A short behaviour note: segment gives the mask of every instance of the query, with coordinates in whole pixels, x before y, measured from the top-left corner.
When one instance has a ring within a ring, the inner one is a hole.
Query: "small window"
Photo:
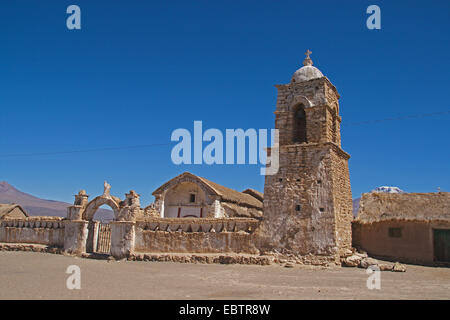
[[[389,228],[388,234],[389,232],[389,237],[394,238],[401,238],[402,236],[402,229],[400,228]]]
[[[322,180],[317,180],[317,183],[320,184],[322,183]]]
[[[282,178],[281,179],[280,177],[279,182],[282,182]]]
[[[324,208],[319,208],[320,212],[324,212]]]
[[[190,194],[190,201],[191,203],[195,203],[196,201],[196,195],[194,194]]]
[[[296,211],[300,211],[301,209],[301,205],[296,205]]]

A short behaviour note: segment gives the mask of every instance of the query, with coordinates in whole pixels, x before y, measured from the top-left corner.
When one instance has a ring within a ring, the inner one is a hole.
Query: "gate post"
[[[86,252],[86,245],[88,234],[88,226],[89,222],[82,219],[82,214],[86,206],[89,197],[84,190],[81,190],[75,197],[74,205],[67,208],[67,220],[65,221],[64,244],[64,251],[68,253],[80,254]]]
[[[73,221],[67,220],[69,221],[65,221],[64,244],[64,251],[68,253],[80,254],[86,252],[86,245],[88,234],[88,226],[89,222],[81,220],[77,221]]]
[[[135,222],[131,221],[111,221],[111,253],[114,258],[119,259],[126,258],[134,253],[135,241]]]

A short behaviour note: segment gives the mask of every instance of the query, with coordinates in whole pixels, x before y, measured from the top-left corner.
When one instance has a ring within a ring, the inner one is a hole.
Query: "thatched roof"
[[[0,204],[0,219],[2,219],[7,216],[10,212],[17,208],[22,211],[26,218],[28,215],[26,212],[20,205],[16,204]]]
[[[221,205],[226,209],[228,209],[235,213],[229,216],[232,217],[246,217],[259,219],[262,218],[262,213],[263,213],[262,209],[253,208],[241,206],[234,203],[226,202],[225,202]]]
[[[213,194],[219,196],[222,201],[227,202],[235,203],[242,206],[251,207],[262,209],[263,205],[262,202],[253,196],[228,188],[216,183],[188,172],[184,172],[184,173],[174,178],[167,182],[157,189],[151,194],[158,195],[162,193],[173,186],[184,181],[194,181],[200,183],[208,190]]]
[[[248,194],[254,197],[260,201],[263,201],[264,195],[264,194],[256,190],[249,188],[241,192],[247,194]]]
[[[445,221],[450,222],[450,192],[428,193],[406,193],[402,194],[390,193],[377,193],[376,192],[363,194],[360,201],[360,206],[358,216],[354,221],[366,224],[382,221],[396,220],[397,221]]]

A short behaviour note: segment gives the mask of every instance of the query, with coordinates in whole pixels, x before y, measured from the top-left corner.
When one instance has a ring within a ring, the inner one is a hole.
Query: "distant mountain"
[[[376,192],[393,193],[405,193],[404,191],[397,187],[391,186],[380,186],[382,187],[378,187],[371,191],[372,192]]]
[[[397,187],[391,186],[381,186],[372,190],[371,192],[375,192],[394,193],[405,193],[404,191]],[[355,198],[357,199],[353,199],[353,217],[356,217],[358,213],[360,201],[361,198]]]
[[[57,216],[66,217],[68,206],[73,205],[68,203],[58,201],[42,199],[23,192],[17,189],[5,181],[1,181],[0,184],[0,203],[13,203],[21,205],[30,216]],[[99,209],[95,216],[96,220],[101,220],[110,219],[113,211],[105,209]]]

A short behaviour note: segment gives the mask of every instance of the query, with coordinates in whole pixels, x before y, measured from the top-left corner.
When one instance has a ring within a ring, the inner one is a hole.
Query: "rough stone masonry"
[[[340,259],[351,247],[352,200],[348,164],[349,155],[341,149],[339,105],[339,94],[334,86],[317,68],[313,67],[308,51],[303,67],[295,72],[289,84],[277,85],[278,95],[275,116],[275,128],[279,130],[279,146],[273,146],[279,148],[279,170],[277,174],[266,176],[264,192],[264,217],[260,232],[262,250],[298,256],[309,256],[311,264],[339,263]]]

